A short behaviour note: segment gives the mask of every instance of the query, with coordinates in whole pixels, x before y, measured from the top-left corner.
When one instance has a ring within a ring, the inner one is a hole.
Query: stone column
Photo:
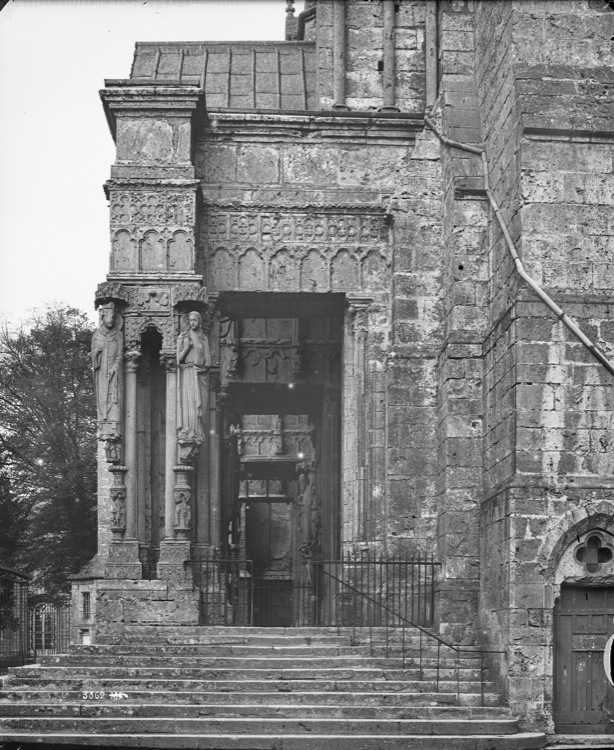
[[[177,369],[176,356],[173,352],[161,354],[161,359],[166,371],[166,434],[165,457],[165,511],[164,540],[174,540],[173,526],[174,506],[174,490],[175,480],[173,468],[177,462],[176,419],[176,387]]]
[[[126,478],[127,490],[126,527],[125,540],[132,540],[137,538],[137,523],[138,515],[137,503],[138,481],[138,458],[137,411],[138,407],[137,398],[137,374],[141,352],[134,348],[125,354],[126,364],[126,436],[125,459],[128,470]]]
[[[160,544],[160,556],[158,566],[158,575],[160,579],[184,583],[189,575],[184,564],[190,557],[190,544],[188,535],[191,513],[190,508],[191,490],[188,477],[192,470],[191,466],[185,467],[186,471],[179,479],[176,472],[178,461],[177,425],[177,355],[173,352],[162,356],[166,371],[166,441],[165,464],[165,513],[164,538]],[[182,534],[175,533],[178,520]]]
[[[125,464],[120,473],[115,472],[114,485],[111,490],[112,503],[119,502],[121,507],[125,496],[125,505],[123,517],[115,520],[125,521],[123,532],[123,538],[119,539],[122,529],[119,523],[113,531],[116,538],[109,546],[109,560],[105,568],[105,577],[110,578],[142,579],[142,566],[139,556],[139,545],[137,537],[137,493],[138,489],[137,430],[137,378],[138,364],[142,353],[136,348],[125,353],[126,376],[125,381]],[[124,475],[126,486],[120,485],[120,477]]]
[[[368,329],[367,322],[370,299],[348,297],[345,332],[344,353],[345,370],[343,388],[344,396],[343,505],[343,527],[342,544],[350,545],[365,538],[364,497],[365,463],[365,394],[367,379],[366,364]]]

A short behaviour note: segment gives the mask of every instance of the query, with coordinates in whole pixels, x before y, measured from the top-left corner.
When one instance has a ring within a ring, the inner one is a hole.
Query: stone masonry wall
[[[442,634],[457,642],[476,642],[477,596],[479,573],[478,546],[478,514],[482,468],[482,336],[487,323],[487,213],[481,189],[481,165],[478,157],[467,152],[445,147],[443,151],[444,204],[445,218],[442,292],[444,323],[444,342],[439,358],[438,418],[438,553],[443,565],[443,576],[440,584],[439,605]],[[459,142],[477,144],[481,142],[480,120],[472,62],[474,56],[473,9],[470,3],[444,2],[439,7],[440,93],[441,126],[447,136]]]
[[[383,73],[380,68],[383,54],[383,18],[382,3],[369,0],[354,0],[346,3],[346,104],[353,110],[375,110],[383,105]],[[396,105],[403,112],[418,112],[423,110],[425,98],[425,3],[405,0],[395,6],[395,71]],[[333,7],[337,0],[318,0],[317,7],[318,88],[321,109],[331,109],[333,104]]]
[[[491,252],[493,273],[491,329],[486,346],[486,486],[481,518],[482,571],[481,617],[493,647],[508,648],[508,685],[510,706],[524,716],[526,724],[552,730],[552,609],[560,580],[554,586],[554,573],[572,534],[603,527],[604,509],[612,509],[610,425],[612,418],[614,379],[532,293],[512,278],[513,268],[495,227]],[[607,301],[613,291],[608,271],[612,210],[608,186],[612,172],[609,150],[613,122],[604,98],[612,74],[595,67],[611,53],[603,47],[611,35],[613,19],[586,2],[481,3],[477,5],[478,69],[483,127],[492,182],[527,270],[578,323],[581,329],[608,353],[613,349]]]

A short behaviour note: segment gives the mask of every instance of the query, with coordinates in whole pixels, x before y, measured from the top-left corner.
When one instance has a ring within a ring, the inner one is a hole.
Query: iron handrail
[[[374,604],[380,609],[388,612],[403,623],[402,632],[402,665],[404,669],[406,664],[405,653],[405,627],[408,626],[416,629],[420,632],[419,663],[420,674],[424,677],[424,671],[422,662],[423,658],[422,654],[423,650],[422,641],[423,635],[437,642],[436,688],[438,692],[440,680],[440,650],[442,646],[446,647],[456,654],[457,662],[456,672],[457,678],[456,693],[458,701],[460,697],[460,668],[457,661],[462,653],[479,655],[480,663],[480,685],[481,705],[484,706],[484,654],[499,654],[508,655],[505,650],[484,649],[477,647],[468,647],[458,646],[447,641],[423,627],[347,582],[332,574],[324,568],[325,561],[310,561],[315,565],[320,565],[324,574],[333,580],[351,590],[362,598]]]

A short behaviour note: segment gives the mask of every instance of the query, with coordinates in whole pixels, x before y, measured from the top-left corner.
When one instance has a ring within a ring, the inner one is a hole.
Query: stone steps
[[[274,684],[257,681],[204,680],[169,680],[77,679],[67,677],[63,679],[52,680],[22,679],[10,684],[26,688],[40,686],[62,690],[70,689],[79,691],[98,692],[160,691],[164,689],[171,691],[205,692],[215,690],[225,692],[269,690],[275,686],[279,692],[287,692],[317,690],[322,692],[351,691],[356,693],[371,692],[402,692],[410,701],[413,695],[419,697],[424,693],[429,692],[434,696],[433,700],[439,700],[449,703],[448,696],[456,700],[457,682],[440,682],[438,688],[434,682],[375,681],[343,680],[332,682],[325,680],[284,680]],[[462,686],[461,697],[465,697],[472,706],[480,699],[480,684],[474,683],[468,686]],[[484,699],[485,705],[498,705],[501,699],[498,695],[485,691]]]
[[[281,700],[280,696],[271,693],[267,702],[257,702],[221,703],[215,693],[208,702],[192,702],[190,693],[180,694],[186,703],[161,703],[164,694],[128,695],[128,700],[119,701],[106,698],[92,702],[79,701],[81,693],[64,693],[60,703],[52,703],[53,695],[43,694],[34,696],[30,691],[27,702],[0,703],[0,716],[36,716],[39,712],[44,716],[101,717],[107,716],[150,717],[174,717],[195,718],[205,716],[279,717],[290,718],[298,716],[337,718],[402,719],[439,719],[444,720],[467,719],[510,719],[509,711],[500,707],[482,707],[466,708],[439,706],[408,706],[404,700],[397,701],[398,705],[392,705],[392,701],[383,705],[377,696],[370,696],[371,702],[362,699],[357,703],[355,694],[346,694],[346,704],[334,695],[335,703],[309,703],[310,694],[301,694],[296,702],[274,702]],[[159,702],[134,702],[140,699]],[[390,699],[398,699],[397,695],[390,695]]]
[[[419,749],[524,750],[541,747],[542,735],[523,735],[491,682],[480,683],[479,655],[437,664],[437,647],[423,646],[423,670],[410,660],[405,664],[397,657],[369,657],[369,651],[345,634],[319,629],[299,629],[299,633],[282,629],[165,628],[157,641],[149,630],[138,641],[135,630],[117,647],[110,643],[71,647],[70,654],[45,657],[40,665],[11,668],[0,695],[0,742],[45,743],[55,745],[164,748],[199,748],[249,750],[313,749],[327,742],[350,750],[406,750]]]
[[[222,706],[227,703],[251,705],[256,704],[262,707],[290,704],[313,703],[322,706],[345,704],[364,706],[380,706],[383,712],[387,707],[406,706],[440,708],[447,710],[457,707],[456,693],[443,694],[428,690],[412,693],[402,691],[388,692],[323,691],[288,691],[278,690],[269,692],[265,690],[232,692],[215,690],[210,692],[138,690],[125,689],[121,691],[128,696],[125,700],[137,703],[146,703],[155,699],[162,704],[186,703]],[[63,689],[39,690],[28,688],[20,690],[4,689],[2,699],[8,702],[40,702],[45,703],[78,701],[82,705],[88,705],[89,699],[83,699],[84,689],[70,690]],[[492,705],[481,706],[481,695],[477,693],[462,693],[460,697],[459,717],[470,708],[472,712],[476,710],[487,710],[508,711],[502,707],[498,696],[484,695],[485,701],[490,701]],[[111,691],[106,691],[105,697],[99,702],[117,704],[109,696]]]
[[[43,741],[52,745],[117,747],[133,747],[169,750],[310,750],[334,745],[335,750],[538,750],[544,747],[544,735],[533,733],[520,733],[509,735],[461,735],[457,734],[443,735],[325,735],[312,733],[297,735],[269,735],[187,734],[175,735],[153,733],[149,734],[102,734],[57,732],[45,734]],[[4,733],[0,735],[15,743],[31,742],[34,735],[30,732],[13,732],[8,735]]]
[[[474,666],[432,667],[419,668],[410,664],[403,668],[401,660],[369,660],[349,659],[338,664],[334,658],[326,661],[327,668],[346,671],[352,669],[358,673],[362,670],[383,671],[386,677],[394,672],[408,679],[443,680],[454,680],[469,681],[480,680],[482,670]],[[217,677],[223,672],[232,672],[236,675],[247,670],[257,671],[263,668],[256,666],[256,661],[247,659],[230,662],[226,659],[208,658],[188,658],[180,657],[172,659],[161,657],[135,657],[123,656],[120,663],[128,669],[157,670],[163,675],[165,670],[172,669],[180,672],[187,678],[197,671],[200,676],[205,676],[209,672],[215,672]],[[69,666],[74,668],[74,673],[83,673],[83,669],[91,669],[91,658],[67,656],[60,660],[56,657],[42,657],[41,666],[48,675],[53,667],[61,668]],[[300,659],[290,659],[286,660],[270,659],[259,662],[268,665],[270,671],[281,672],[282,678],[288,675],[288,665],[294,665],[299,670],[304,669]],[[117,659],[110,656],[96,657],[96,669],[104,670],[117,667]],[[304,664],[313,664],[315,660],[304,660]],[[237,664],[241,664],[244,668],[238,671]]]
[[[145,667],[121,666],[100,666],[90,667],[79,665],[68,670],[66,666],[50,667],[26,667],[15,675],[17,681],[33,678],[42,682],[69,679],[110,681],[115,679],[132,681],[137,680],[192,680],[200,682],[209,681],[301,681],[311,680],[326,681],[354,681],[368,683],[375,680],[397,682],[403,681],[410,685],[416,682],[431,682],[437,679],[435,670],[429,678],[416,669],[390,669],[371,667],[348,666],[341,668],[315,668],[277,669],[253,668],[195,667]],[[462,682],[464,688],[479,686],[479,671],[468,670],[458,681],[455,674],[446,678],[443,674],[439,675],[439,684]]]
[[[53,732],[82,732],[84,726],[92,733],[144,734],[153,733],[186,734],[239,734],[256,735],[265,734],[281,736],[287,734],[367,735],[479,734],[507,735],[517,733],[517,722],[513,719],[482,719],[460,720],[427,719],[315,718],[311,717],[289,718],[231,717],[204,717],[192,718],[174,717],[168,718],[160,717],[153,721],[148,717],[127,717],[123,716],[103,717],[4,717],[3,724],[5,731],[26,729],[40,735]]]

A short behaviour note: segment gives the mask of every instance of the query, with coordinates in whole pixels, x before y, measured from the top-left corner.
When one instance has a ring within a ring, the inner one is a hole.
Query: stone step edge
[[[305,717],[304,721],[337,724],[344,722],[360,725],[378,723],[389,725],[401,722],[408,722],[420,725],[430,724],[435,722],[443,724],[466,726],[485,722],[500,725],[516,724],[518,719],[510,717],[502,718],[444,719],[387,718],[375,719],[325,717],[321,718]],[[242,717],[182,717],[181,720],[185,722],[216,721],[224,723],[251,723],[259,721],[271,724],[284,722],[290,720],[283,717]],[[72,721],[87,722],[93,718],[98,721],[109,723],[115,721],[117,717],[92,717],[74,716],[68,718]],[[32,721],[47,721],[56,717],[36,716],[26,717],[1,717],[0,721],[26,719]],[[122,721],[129,723],[148,720],[157,721],[152,717],[121,717]],[[68,717],[57,717],[58,722]],[[293,717],[292,722],[301,717]]]
[[[398,745],[399,750],[410,750],[413,741],[422,749],[429,747],[439,750],[494,750],[504,742],[506,748],[516,748],[520,750],[538,750],[546,745],[545,735],[540,733],[519,732],[513,735],[481,735],[476,737],[457,735],[292,735],[227,735],[213,734],[209,735],[133,734],[99,734],[95,735],[60,733],[46,733],[44,737],[31,733],[0,733],[0,741],[25,741],[32,740],[38,744],[53,743],[75,745],[77,741],[83,746],[94,745],[172,748],[193,748],[215,750],[250,748],[250,750],[289,750],[294,747],[313,750],[314,744],[325,742],[333,744],[336,749],[356,750],[357,745],[382,750],[385,746]]]
[[[137,709],[141,708],[158,709],[162,706],[166,708],[185,708],[198,709],[206,707],[212,709],[238,709],[242,710],[274,708],[280,710],[285,709],[296,711],[303,709],[314,709],[345,710],[349,708],[383,710],[405,710],[411,708],[403,706],[374,705],[369,703],[348,705],[340,704],[277,703],[268,705],[261,703],[220,703],[204,704],[191,702],[162,704],[153,702],[147,703],[129,702],[103,699],[99,701],[68,701],[54,702],[46,700],[33,700],[27,703],[16,701],[4,702],[0,699],[0,706],[8,709],[36,707],[41,708],[86,708],[113,707],[117,706],[128,709]],[[498,720],[504,721],[518,720],[518,715],[512,715],[510,709],[504,706],[490,706],[478,707],[472,706],[463,707],[443,706],[419,707],[422,711],[460,711],[469,714],[468,718],[456,718],[449,721]],[[500,717],[471,716],[471,711],[499,713]],[[7,715],[0,718],[12,718]],[[395,693],[383,695],[399,695]],[[345,694],[355,696],[355,693]],[[191,692],[185,695],[192,696]]]

